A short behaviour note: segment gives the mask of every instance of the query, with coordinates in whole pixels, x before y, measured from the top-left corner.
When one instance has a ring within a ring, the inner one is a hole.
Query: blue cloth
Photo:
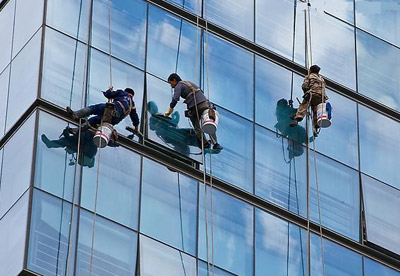
[[[332,107],[330,103],[328,102],[326,102],[326,109],[328,113],[328,119],[331,120],[332,111]]]

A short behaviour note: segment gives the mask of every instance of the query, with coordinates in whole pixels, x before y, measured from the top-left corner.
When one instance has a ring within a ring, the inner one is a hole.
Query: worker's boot
[[[219,143],[216,143],[215,145],[214,143],[213,150],[218,150],[219,151],[223,149],[223,145],[222,147]]]
[[[91,108],[87,107],[81,109],[76,111],[73,111],[69,106],[65,108],[68,114],[69,115],[75,120],[91,115],[93,113]]]

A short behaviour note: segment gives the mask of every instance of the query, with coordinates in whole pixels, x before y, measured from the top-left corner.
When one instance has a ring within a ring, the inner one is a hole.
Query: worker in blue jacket
[[[130,88],[126,88],[125,90],[118,90],[114,91],[111,85],[107,91],[103,92],[104,96],[108,99],[112,99],[114,103],[115,107],[112,115],[111,124],[115,125],[122,121],[125,117],[129,115],[131,119],[132,123],[134,127],[134,131],[137,135],[139,132],[138,127],[139,123],[139,119],[133,99],[134,94],[134,90]],[[89,124],[93,126],[101,124],[102,117],[107,104],[101,103],[99,104],[95,104],[76,111],[73,111],[69,106],[66,109],[69,115],[75,120],[91,115],[96,115],[89,118],[88,120]]]

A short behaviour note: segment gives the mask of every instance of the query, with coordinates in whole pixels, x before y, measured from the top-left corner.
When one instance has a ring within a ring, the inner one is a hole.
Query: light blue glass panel
[[[135,275],[138,237],[137,233],[96,215],[95,221],[93,214],[81,209],[80,214],[77,265],[76,276],[85,276],[90,274],[95,275],[109,276],[120,275]]]
[[[78,137],[71,135],[63,135],[67,122],[43,112],[39,112],[39,127],[37,135],[35,170],[35,186],[45,191],[72,202],[72,197],[74,181],[74,176],[76,165],[78,141]],[[85,148],[80,149],[86,153]]]
[[[219,124],[217,133],[218,141],[224,148],[219,154],[212,154],[211,159],[209,155],[205,155],[205,162],[207,166],[207,171],[209,172],[211,163],[213,176],[228,182],[249,192],[253,193],[253,138],[253,124],[250,122],[221,108],[217,108],[219,115]]]
[[[74,210],[74,218],[72,221],[72,208],[71,204],[54,197],[35,189],[33,194],[32,213],[30,229],[28,259],[27,268],[37,273],[44,275],[54,276],[59,275],[73,275],[74,261],[76,228],[78,223],[77,218],[77,209]]]
[[[255,107],[255,116],[256,122],[271,129],[280,128],[279,131],[282,132],[282,126],[287,130],[290,122],[289,116],[296,111],[291,109],[287,103],[290,99],[292,83],[292,72],[271,62],[256,56],[255,63],[256,84],[255,99],[256,104]],[[286,100],[286,105],[284,101],[278,101],[282,99]]]
[[[9,80],[10,66],[9,66],[4,69],[4,70],[0,75],[0,99],[2,99],[0,102],[0,137],[3,137],[3,135],[5,131],[6,113],[7,109],[7,100],[8,96]]]
[[[384,276],[400,276],[400,273],[383,265],[368,258],[364,258],[364,276],[377,276],[375,275]]]
[[[355,55],[354,28],[347,24],[320,11],[313,11],[311,14],[311,34],[312,64],[318,64],[321,68],[321,74],[326,77],[350,88],[354,90],[356,89]]]
[[[140,235],[140,275],[153,276],[157,276],[161,275],[166,276],[196,276],[196,259],[186,254],[148,238],[146,236]]]
[[[89,79],[89,92],[87,105],[89,105],[108,102],[101,91],[106,91],[110,85],[109,64],[109,56],[104,54],[92,48],[91,57]],[[128,87],[132,88],[135,92],[133,100],[135,104],[139,119],[141,118],[143,97],[144,73],[136,68],[118,60],[114,59],[112,61],[112,78],[114,89],[124,89]],[[128,116],[116,126],[114,126],[117,131],[122,134],[127,135],[131,133],[124,129],[127,126],[132,126],[131,118]]]
[[[396,110],[400,110],[400,94],[398,93],[400,85],[400,80],[397,73],[400,72],[400,49],[390,45],[362,31],[357,30],[357,48],[358,82],[358,92],[363,94],[388,106]]]
[[[82,94],[84,93],[82,88],[84,75],[85,63],[84,61],[86,48],[83,44],[76,41],[49,28],[46,28],[45,43],[42,78],[41,94],[41,98],[45,99],[64,108],[69,105],[74,110],[81,108],[82,104]]]
[[[181,7],[194,13],[199,15],[201,14],[202,4],[202,0],[168,0],[166,1],[171,2],[177,4]]]
[[[398,219],[398,213],[394,210],[399,210],[400,206],[400,191],[374,179],[364,175],[362,175],[363,198],[366,224],[366,235],[368,241],[398,254],[400,254],[400,241],[397,234],[400,233],[400,223]]]
[[[24,123],[11,138],[3,148],[3,164],[0,185],[1,185],[0,194],[0,216],[1,218],[8,209],[15,203],[28,188],[31,183],[32,158],[33,150],[33,142],[35,118],[35,112]]]
[[[44,0],[30,1],[32,0],[17,0],[16,3],[15,20],[14,27],[13,46],[12,53],[13,59],[20,50],[21,50],[28,41],[38,30],[43,23]]]
[[[307,9],[307,5],[306,2],[298,1],[296,3],[295,28],[295,32],[294,49],[294,61],[298,63],[303,66],[305,66],[305,32],[305,12],[303,12]]]
[[[66,1],[62,0],[47,0],[47,13],[46,24],[51,26],[68,34],[83,41],[87,41],[88,37],[88,20],[90,0],[70,0]]]
[[[0,259],[1,275],[19,275],[23,268],[24,264],[26,234],[28,215],[29,192],[26,192],[0,221],[0,242],[1,246],[0,255]]]
[[[323,225],[337,232],[354,240],[359,241],[360,237],[359,231],[360,227],[360,206],[359,175],[357,171],[332,160],[319,154],[314,157],[314,152],[310,151],[310,196],[311,219],[319,224],[319,209],[321,214],[322,225]],[[316,163],[319,191],[319,205],[318,202],[318,192],[316,183],[317,179],[315,175],[315,169],[314,160]]]
[[[204,17],[209,20],[221,26],[226,29],[247,39],[253,41],[254,39],[254,0],[227,0],[223,1],[215,0],[204,0]]]
[[[391,119],[361,105],[359,105],[359,122],[360,156],[360,163],[361,171],[386,183],[400,189],[400,174],[398,173],[397,167],[393,165],[398,163],[398,158],[400,155],[400,148],[398,144],[400,140],[400,125],[398,122]]]
[[[15,0],[11,0],[1,9],[0,16],[0,33],[2,34],[2,38],[0,41],[0,49],[2,49],[0,52],[0,72],[10,63],[11,59],[11,52],[13,33],[14,12],[15,10]]]
[[[324,12],[329,15],[332,16],[337,17],[350,23],[354,24],[354,0],[327,0],[323,1],[312,1],[312,8],[319,10],[320,12]]]
[[[139,0],[95,0],[93,6],[92,45],[108,53],[110,52],[109,45],[109,16],[111,16],[111,51],[112,55],[120,58],[142,68],[144,67],[145,53],[146,19],[146,2]]]
[[[400,2],[396,0],[384,1],[355,0],[356,18],[357,26],[370,32],[377,36],[382,38],[396,45],[400,46]]]
[[[256,127],[255,154],[255,162],[256,166],[255,173],[255,194],[282,207],[302,216],[306,217],[307,207],[307,198],[306,193],[307,189],[306,178],[306,150],[302,145],[292,140],[289,140],[261,127]],[[293,128],[293,130],[298,132],[299,127]],[[304,136],[305,130],[302,134]]]
[[[157,239],[192,255],[196,255],[197,207],[197,182],[181,174],[168,170],[167,168],[145,158],[143,165],[142,195],[141,202],[141,232]]]
[[[207,260],[207,248],[208,250],[208,255],[211,256],[212,240],[214,249],[213,253],[214,257],[214,264],[226,270],[239,275],[253,275],[253,207],[218,190],[214,190],[207,189],[207,209],[205,210],[205,193],[203,184],[201,185],[199,195],[199,218],[200,216],[199,225],[198,257],[205,261]],[[211,234],[211,213],[213,217],[213,240]],[[207,210],[207,219],[208,231],[206,231],[205,211]],[[208,248],[205,240],[208,233]],[[213,201],[213,208],[211,211],[211,197]]]
[[[205,56],[205,64],[203,70],[203,84],[205,93],[213,103],[215,103],[249,119],[253,119],[253,103],[254,99],[253,74],[253,54],[213,35],[208,35],[208,39],[205,39],[205,43],[209,42],[208,51],[206,44]]]
[[[284,0],[280,1],[270,0],[256,0],[256,6],[255,10],[256,14],[256,43],[269,49],[291,60],[293,55],[293,40],[294,24],[295,0]]]
[[[148,137],[152,140],[184,155],[199,161],[201,160],[201,150],[198,146],[196,135],[188,119],[184,117],[184,110],[186,109],[186,105],[182,103],[178,103],[175,108],[171,120],[159,116],[160,113],[163,113],[168,110],[172,97],[172,91],[170,85],[166,82],[147,74],[147,89],[148,109]]]
[[[210,274],[216,276],[232,276],[235,274],[232,274],[217,267],[210,264],[209,268],[207,268],[207,263],[200,260],[198,260],[198,276],[209,276]]]
[[[148,43],[147,48],[147,71],[161,78],[166,81],[169,75],[174,72],[177,72],[183,80],[188,80],[197,83],[200,78],[200,50],[201,42],[200,38],[201,32],[201,28],[197,29],[196,26],[174,16],[157,7],[150,4],[149,11]]]
[[[307,231],[297,226],[260,210],[256,208],[255,217],[255,275],[266,276],[307,276]]]
[[[326,92],[329,98],[328,102],[330,102],[332,106],[332,123],[330,127],[326,129],[321,129],[320,133],[315,141],[315,146],[316,150],[322,153],[346,164],[354,168],[358,168],[358,150],[357,127],[357,114],[356,103],[346,98],[327,89]]]
[[[323,239],[323,259],[321,253],[321,240],[320,236],[311,233],[311,275],[314,276],[324,275],[326,276],[362,276],[362,256],[339,245],[325,239]],[[323,273],[322,260],[324,260],[324,274]]]
[[[11,71],[8,102],[7,112],[6,131],[15,123],[34,101],[37,97],[38,82],[39,76],[39,63],[41,43],[41,32],[39,31],[29,42],[12,62]]]
[[[138,220],[139,194],[140,170],[140,156],[122,147],[106,147],[98,151],[96,162],[93,168],[84,167],[82,185],[81,206],[93,210],[94,210],[97,199],[97,213],[137,230]],[[96,189],[98,194],[96,200]]]

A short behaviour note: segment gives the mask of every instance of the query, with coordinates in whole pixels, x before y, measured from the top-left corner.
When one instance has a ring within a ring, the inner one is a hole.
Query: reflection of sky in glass
[[[13,26],[14,12],[15,4],[15,0],[11,0],[2,9],[0,15],[0,33],[2,34],[2,38],[0,41],[0,72],[2,72],[5,67],[10,63],[11,59],[11,48],[12,44]]]
[[[368,258],[364,258],[364,276],[374,276],[378,275],[383,276],[400,276],[400,272],[398,272],[383,265]]]
[[[0,137],[4,137],[3,136],[5,130],[6,110],[7,104],[8,90],[9,78],[10,66],[8,66],[0,75],[0,97],[2,100],[0,103]]]
[[[365,211],[366,227],[367,240],[373,243],[398,254],[400,254],[400,241],[397,234],[400,232],[400,224],[397,211],[394,210],[400,210],[400,191],[387,185],[362,174],[363,199]]]
[[[202,3],[202,0],[166,0],[168,1],[177,4],[187,10],[196,14],[198,14],[200,15]]]
[[[333,15],[334,16],[346,21],[350,23],[354,23],[354,10],[353,3],[354,5],[354,0],[328,0],[320,1],[316,0],[318,1],[310,1],[313,8],[321,12],[325,12]]]
[[[207,264],[207,263],[200,260],[198,260],[198,276],[209,276],[211,272],[213,275],[214,276],[232,276],[235,274],[232,274],[215,266],[215,265],[210,264],[209,268]]]
[[[358,86],[359,92],[392,108],[400,111],[400,95],[399,97],[400,81],[399,75],[400,69],[400,49],[392,46],[362,31],[357,30],[357,43],[358,65]]]

